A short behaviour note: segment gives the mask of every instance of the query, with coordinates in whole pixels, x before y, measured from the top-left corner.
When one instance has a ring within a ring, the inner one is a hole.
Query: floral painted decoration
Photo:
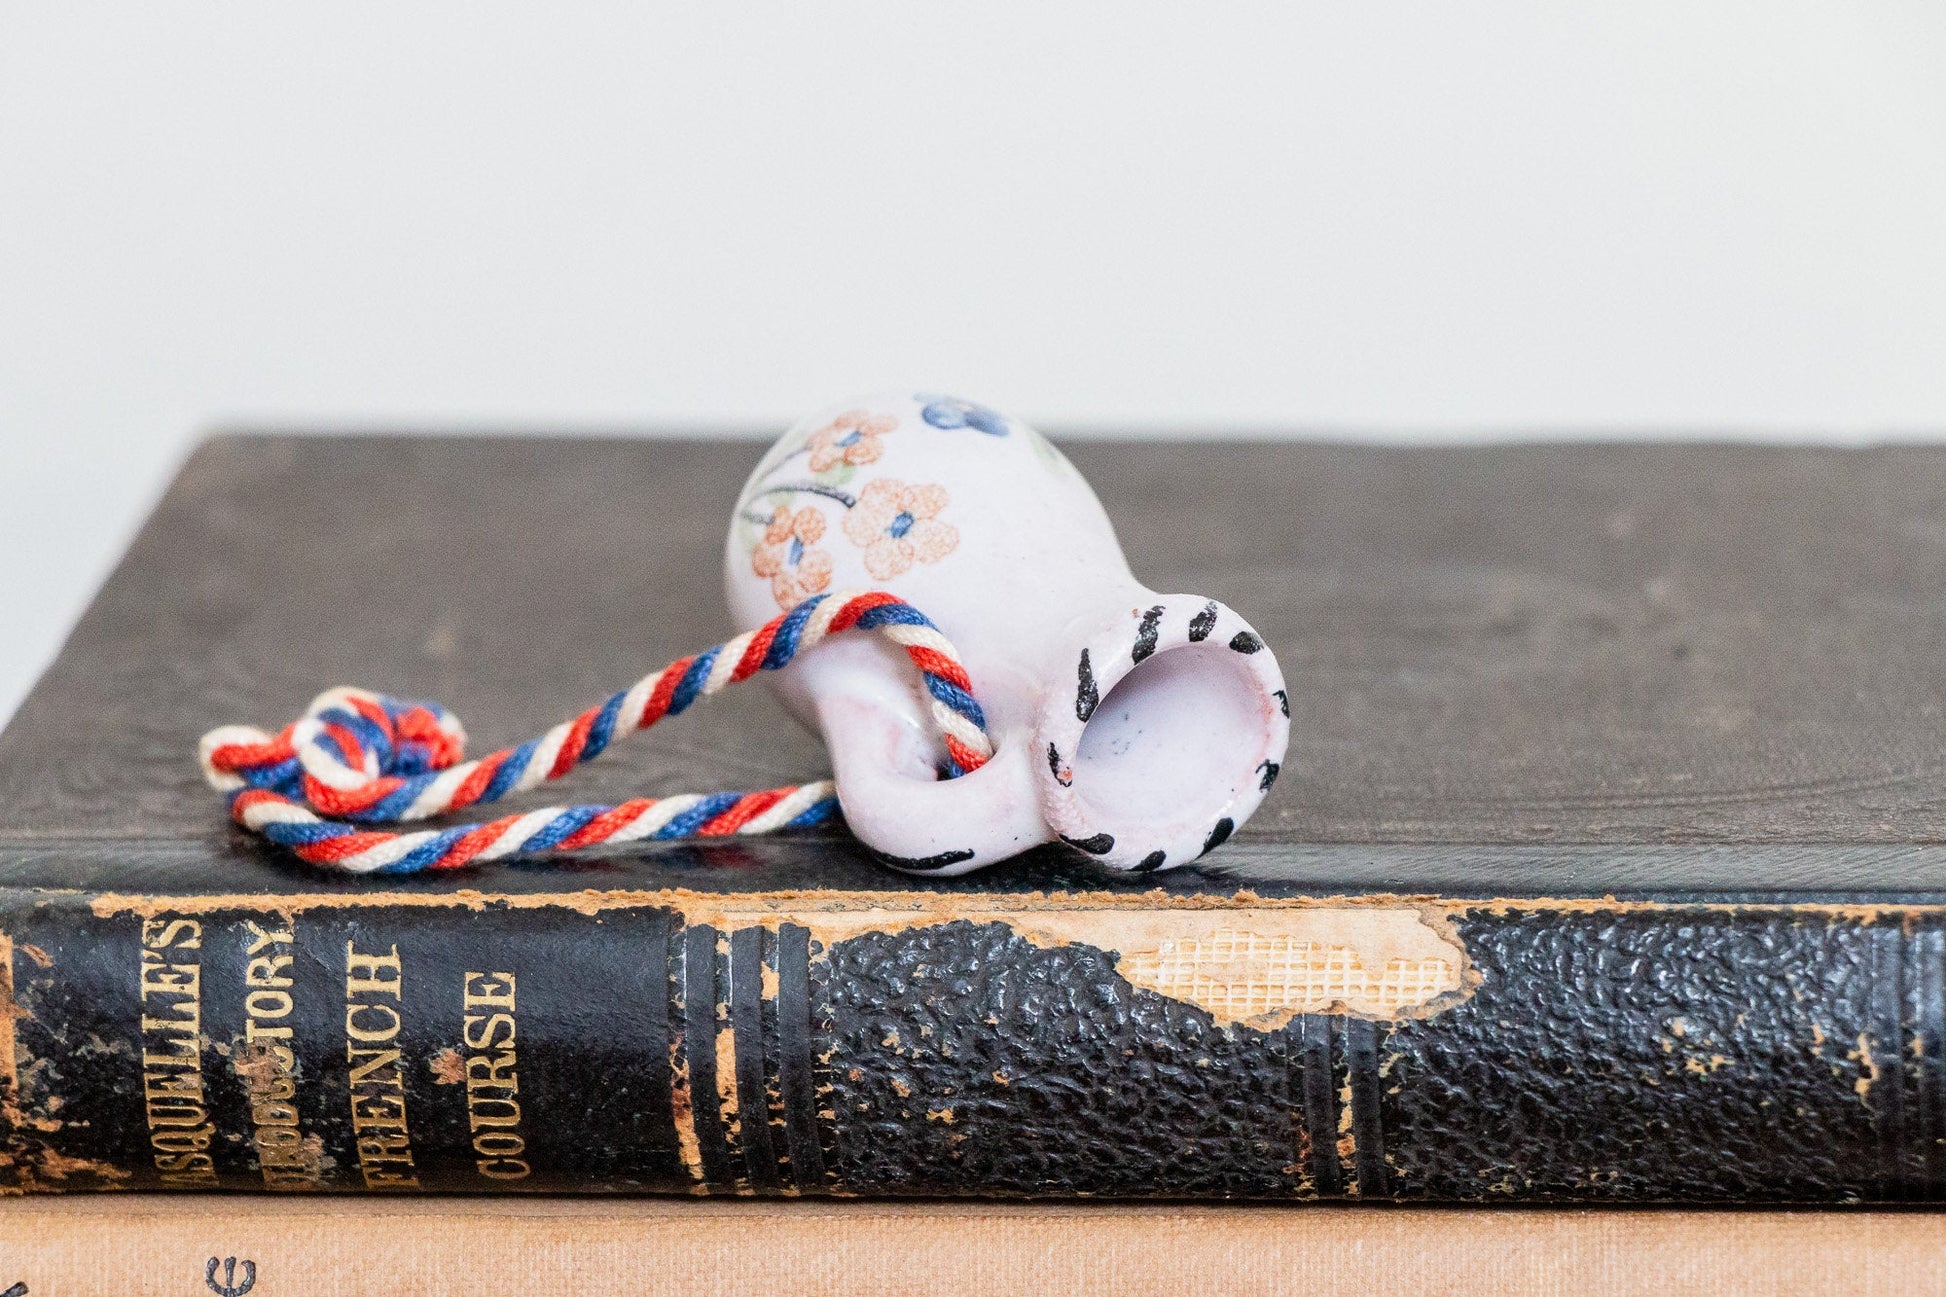
[[[841,524],[846,536],[863,549],[863,564],[875,580],[890,581],[917,563],[935,563],[953,552],[959,542],[957,528],[936,518],[949,502],[948,492],[939,485],[911,486],[893,479],[876,479],[865,486]]]
[[[750,557],[754,574],[769,579],[774,596],[780,607],[788,609],[829,587],[834,564],[830,553],[814,547],[824,534],[827,522],[815,507],[792,510],[785,504],[777,506]]]
[[[825,427],[813,433],[805,444],[809,454],[808,466],[813,473],[824,473],[843,464],[856,466],[876,461],[882,453],[879,438],[896,429],[899,420],[888,415],[869,416],[863,411],[853,410],[840,415]]]
[[[940,396],[921,396],[915,399],[925,402],[922,412],[924,421],[933,427],[946,430],[968,427],[995,437],[1006,436],[1011,429],[1006,416],[992,409],[962,399]]]

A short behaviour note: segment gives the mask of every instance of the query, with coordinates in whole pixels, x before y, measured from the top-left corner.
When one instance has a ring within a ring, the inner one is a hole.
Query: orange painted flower
[[[841,464],[864,465],[877,460],[881,453],[879,438],[897,428],[898,420],[890,415],[868,416],[864,411],[854,410],[840,415],[829,425],[812,434],[806,444],[809,451],[809,467],[813,473],[823,473]]]
[[[863,561],[869,573],[879,581],[891,580],[917,563],[934,563],[952,553],[958,544],[957,528],[935,517],[950,502],[945,488],[935,485],[910,486],[892,479],[877,479],[865,486],[842,524],[847,537],[864,549]]]
[[[777,507],[752,553],[752,568],[756,575],[770,579],[773,594],[781,608],[788,609],[829,587],[833,568],[831,554],[814,547],[824,534],[826,522],[819,510],[809,507],[793,511],[786,504]]]

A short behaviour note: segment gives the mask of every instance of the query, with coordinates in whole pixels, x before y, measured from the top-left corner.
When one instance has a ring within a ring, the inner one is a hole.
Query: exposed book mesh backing
[[[1321,1013],[1356,1005],[1376,1017],[1392,1018],[1460,989],[1460,961],[1455,958],[1391,958],[1376,968],[1368,968],[1357,948],[1218,926],[1206,936],[1167,941],[1159,950],[1123,954],[1116,971],[1133,984],[1205,1008],[1217,1021],[1229,1023],[1257,1020],[1283,1013]]]

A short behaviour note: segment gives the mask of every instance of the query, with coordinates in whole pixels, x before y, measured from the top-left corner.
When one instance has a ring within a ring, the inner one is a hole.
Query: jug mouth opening
[[[1060,838],[1114,868],[1147,871],[1185,864],[1221,844],[1257,807],[1279,774],[1288,740],[1288,699],[1274,655],[1246,622],[1218,602],[1192,596],[1171,596],[1116,620],[1078,651],[1072,689],[1057,681],[1044,701],[1037,736],[1038,772],[1046,821]]]

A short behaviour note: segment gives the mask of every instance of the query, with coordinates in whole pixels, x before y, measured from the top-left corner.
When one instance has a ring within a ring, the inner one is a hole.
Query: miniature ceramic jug
[[[772,678],[788,709],[825,738],[845,819],[856,836],[893,866],[942,874],[963,873],[1059,838],[1114,868],[1147,871],[1187,863],[1218,845],[1256,809],[1277,775],[1288,743],[1288,698],[1274,655],[1250,626],[1225,605],[1198,595],[1152,593],[1132,576],[1104,510],[1083,478],[1057,449],[1021,422],[972,403],[939,396],[898,394],[848,402],[802,420],[767,452],[742,490],[727,542],[726,593],[740,629],[754,628],[813,594],[845,588],[884,588],[922,610],[960,650],[997,750],[986,766],[942,781],[943,751],[921,705],[909,664],[879,636],[829,640]]]

